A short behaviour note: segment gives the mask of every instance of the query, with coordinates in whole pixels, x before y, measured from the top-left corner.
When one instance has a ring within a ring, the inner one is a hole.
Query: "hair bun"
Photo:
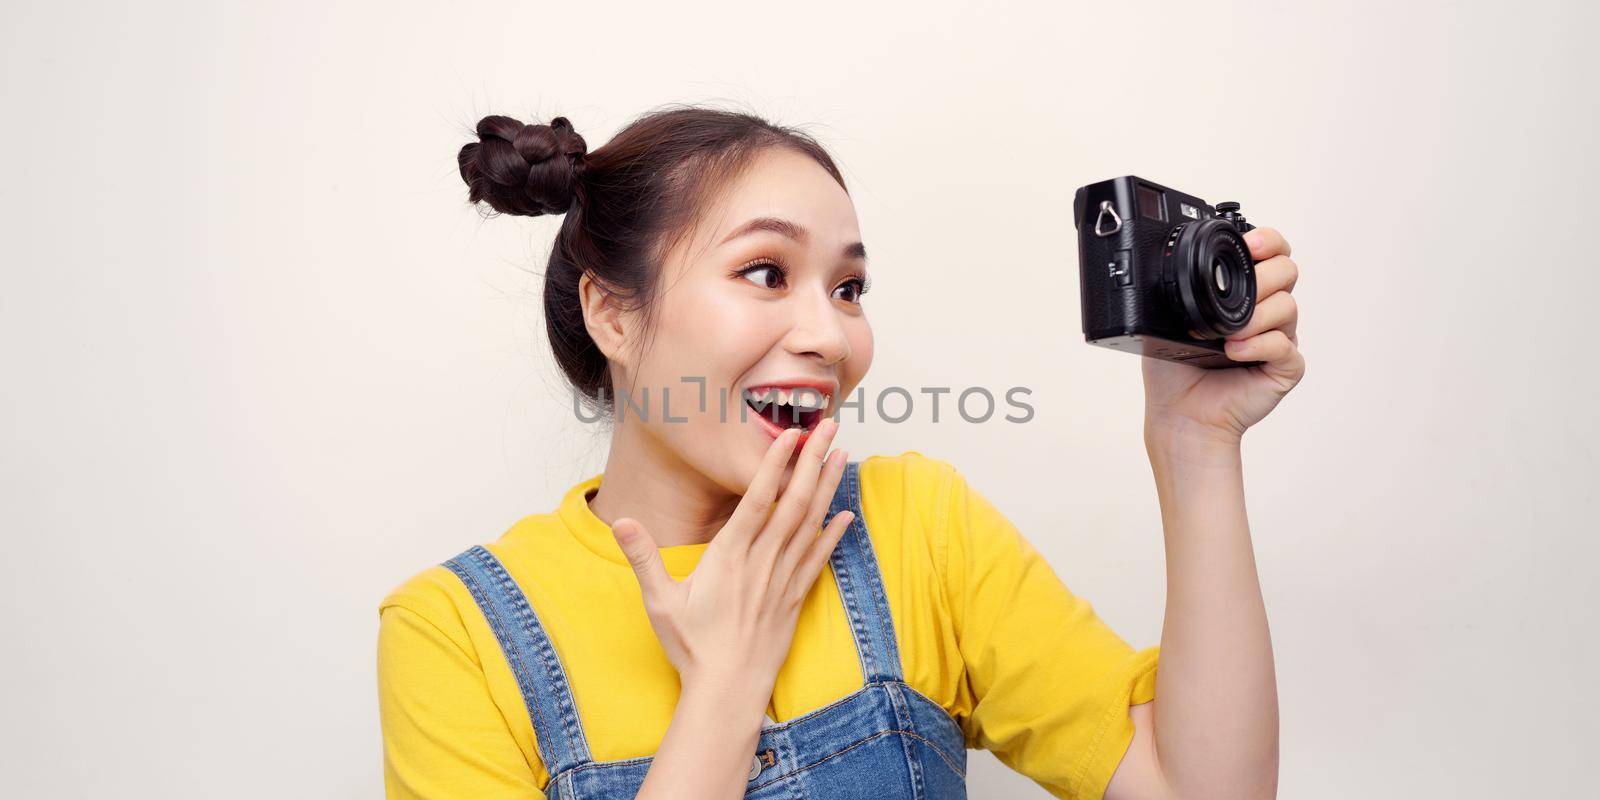
[[[491,115],[483,118],[477,125],[478,142],[463,146],[458,155],[459,172],[469,188],[469,200],[474,203],[485,202],[498,213],[530,216],[565,213],[575,201],[586,148],[585,140],[574,131],[566,117],[555,117],[546,125],[526,125],[510,117]]]

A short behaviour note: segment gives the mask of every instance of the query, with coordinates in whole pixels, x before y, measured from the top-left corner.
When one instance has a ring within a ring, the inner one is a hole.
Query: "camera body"
[[[1074,197],[1074,216],[1079,235],[1082,324],[1087,343],[1206,368],[1227,368],[1263,363],[1228,359],[1223,348],[1224,337],[1245,327],[1253,314],[1256,297],[1255,263],[1241,235],[1254,228],[1239,213],[1239,204],[1224,202],[1214,207],[1197,197],[1130,175],[1080,187]]]

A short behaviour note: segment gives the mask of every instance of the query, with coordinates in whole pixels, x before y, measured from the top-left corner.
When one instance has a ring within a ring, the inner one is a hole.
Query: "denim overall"
[[[849,462],[832,500],[828,517],[848,508],[856,515],[829,559],[856,644],[865,685],[845,697],[791,720],[763,725],[751,764],[745,797],[778,800],[965,800],[966,749],[960,727],[943,708],[906,684],[882,579],[861,511],[858,462]],[[462,579],[490,624],[518,682],[534,728],[539,752],[550,775],[546,800],[596,800],[634,797],[646,776],[652,757],[599,762],[592,758],[563,667],[552,644],[523,593],[489,550],[477,545],[444,564]]]

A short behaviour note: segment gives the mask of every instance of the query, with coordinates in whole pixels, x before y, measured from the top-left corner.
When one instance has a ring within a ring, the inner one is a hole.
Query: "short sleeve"
[[[386,601],[380,610],[377,669],[387,797],[393,800],[460,798],[526,798],[540,795],[535,775],[512,736],[507,723],[488,691],[487,680],[463,630],[449,631],[450,623],[432,620],[414,607]]]
[[[968,746],[992,751],[1006,765],[1034,780],[1057,798],[1099,799],[1134,735],[1128,707],[1154,699],[1157,647],[1136,651],[1096,616],[1089,602],[1073,595],[1031,543],[955,469],[947,466],[947,486],[942,519],[935,527],[944,551],[945,581],[972,706],[961,722]]]

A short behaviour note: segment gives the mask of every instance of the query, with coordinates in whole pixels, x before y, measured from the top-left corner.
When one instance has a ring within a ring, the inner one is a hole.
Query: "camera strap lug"
[[[1094,228],[1095,236],[1104,237],[1109,236],[1120,231],[1123,221],[1116,211],[1113,202],[1109,200],[1103,200],[1100,205]],[[1114,226],[1108,229],[1104,228],[1105,222],[1108,215],[1114,222]]]

